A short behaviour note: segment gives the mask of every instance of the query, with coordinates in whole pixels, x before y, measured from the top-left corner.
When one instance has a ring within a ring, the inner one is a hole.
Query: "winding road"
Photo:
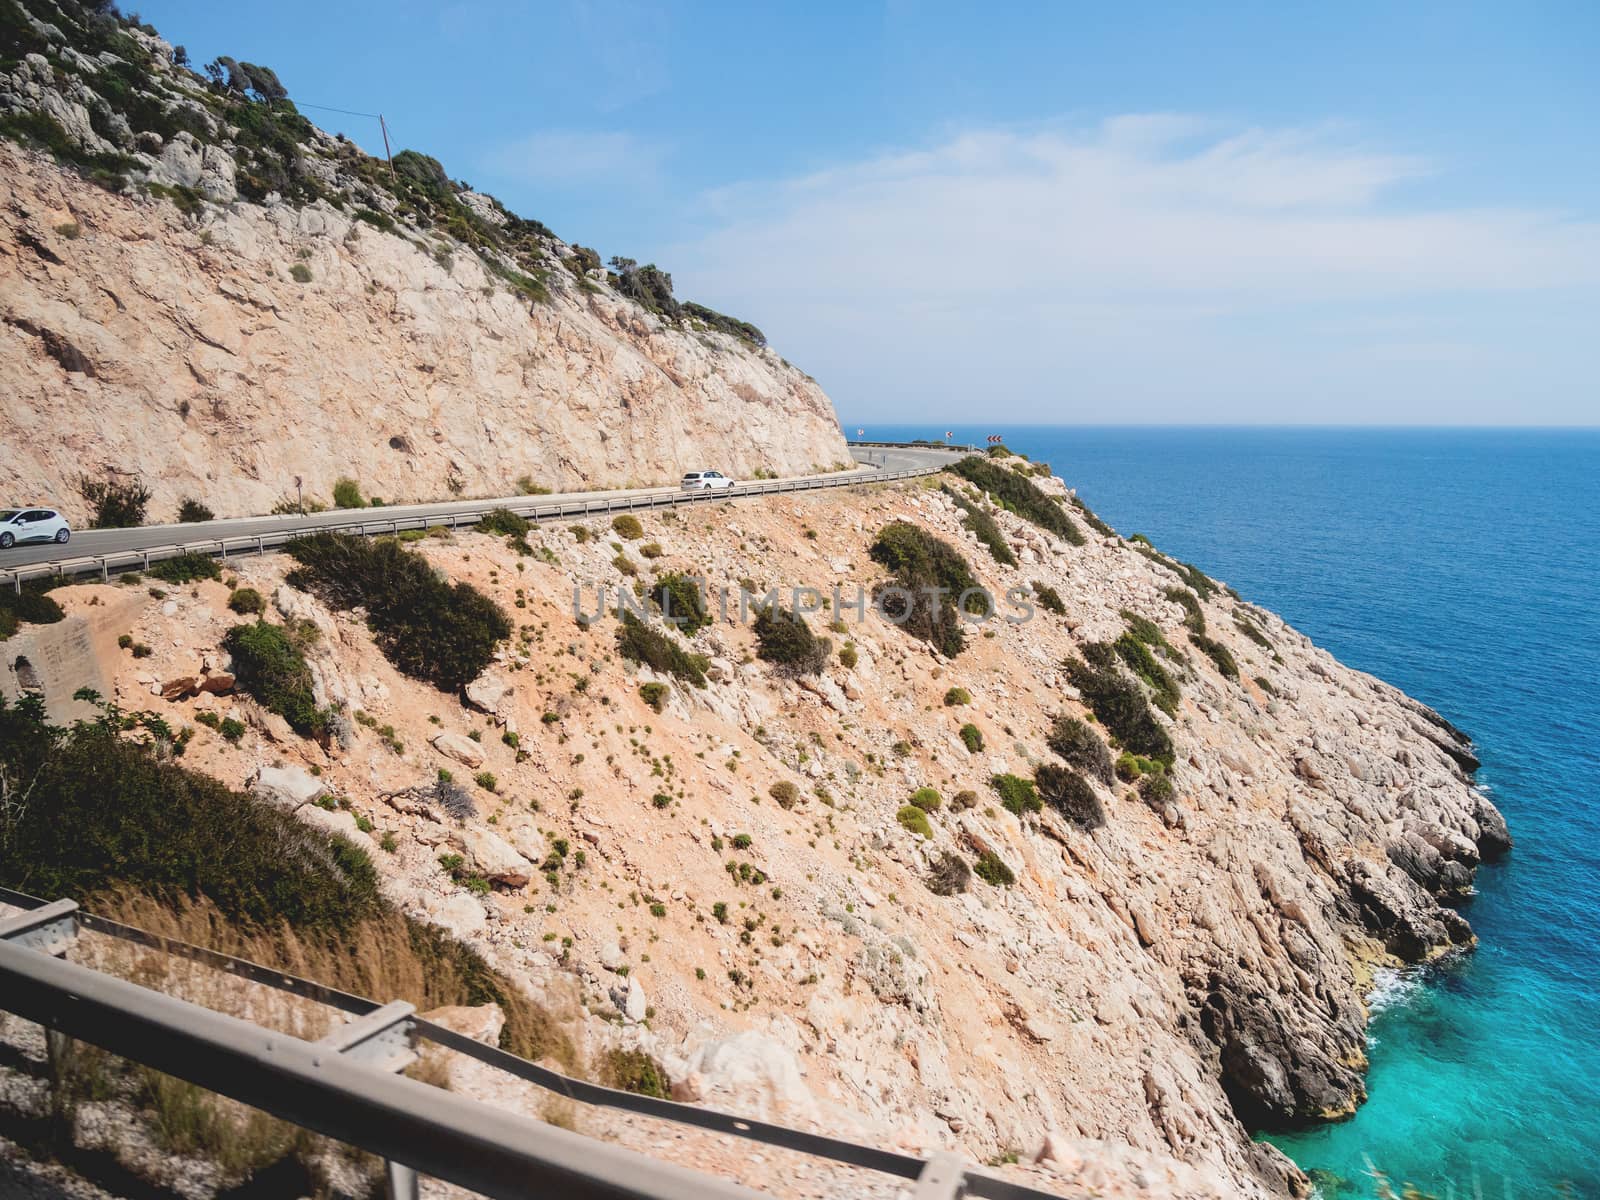
[[[851,444],[852,455],[861,466],[854,470],[741,483],[722,491],[685,492],[674,486],[449,501],[362,509],[343,509],[305,515],[273,515],[224,519],[201,523],[152,525],[121,529],[75,531],[69,544],[22,545],[0,552],[0,585],[19,587],[24,579],[49,574],[111,573],[138,568],[185,551],[227,555],[264,551],[304,533],[332,529],[373,534],[429,526],[474,524],[486,511],[504,507],[532,520],[550,520],[831,487],[929,474],[959,460],[963,451],[888,443]]]

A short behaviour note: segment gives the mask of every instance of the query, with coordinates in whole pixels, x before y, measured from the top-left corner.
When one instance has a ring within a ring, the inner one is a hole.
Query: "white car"
[[[8,549],[17,544],[28,542],[53,542],[64,545],[71,536],[67,521],[55,510],[42,508],[0,510],[0,549]]]
[[[680,485],[683,490],[710,490],[732,488],[736,481],[715,470],[689,472],[684,475]]]

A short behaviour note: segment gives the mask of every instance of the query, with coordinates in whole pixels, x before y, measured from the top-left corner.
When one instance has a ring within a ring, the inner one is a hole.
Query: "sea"
[[[1347,664],[1375,674],[1435,708],[1474,738],[1483,766],[1476,779],[1508,819],[1516,846],[1506,861],[1480,870],[1475,895],[1462,909],[1480,938],[1476,950],[1437,965],[1384,975],[1372,998],[1370,1098],[1343,1123],[1263,1134],[1313,1176],[1325,1200],[1381,1200],[1410,1194],[1452,1200],[1600,1197],[1600,430],[1391,428],[891,426],[845,423],[883,441],[928,438],[983,444],[989,435],[1051,467],[1124,536],[1137,532],[1276,612]]]

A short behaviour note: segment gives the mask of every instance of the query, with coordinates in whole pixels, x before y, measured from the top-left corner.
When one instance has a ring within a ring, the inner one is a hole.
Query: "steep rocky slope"
[[[1479,859],[1510,844],[1497,812],[1469,783],[1469,743],[1428,710],[1376,679],[1344,667],[1281,621],[1148,548],[1107,534],[1074,545],[980,499],[1017,566],[1001,566],[970,532],[949,492],[885,485],[645,519],[649,570],[698,572],[711,587],[872,587],[886,576],[868,552],[883,527],[904,520],[955,545],[990,590],[1055,588],[1064,611],[975,625],[952,658],[874,614],[819,612],[813,623],[845,619],[823,672],[795,679],[765,663],[736,603],[688,642],[710,660],[706,688],[639,669],[618,655],[616,618],[574,619],[574,589],[592,614],[597,583],[629,587],[614,562],[621,539],[604,526],[534,529],[525,555],[501,537],[471,532],[416,543],[435,567],[498,598],[518,632],[465,704],[402,676],[377,652],[366,625],[283,583],[286,561],[268,556],[229,565],[271,601],[270,620],[313,623],[307,651],[321,700],[360,714],[346,748],[305,740],[244,697],[207,693],[163,702],[163,683],[224,667],[227,587],[209,581],[153,598],[142,585],[57,589],[69,611],[132,604],[127,630],[152,656],[100,651],[117,700],[195,728],[185,762],[268,795],[367,847],[406,909],[452,928],[537,993],[580,987],[589,1014],[573,1018],[592,1054],[620,1042],[658,1056],[683,1096],[922,1150],[951,1146],[982,1162],[1021,1156],[1044,1186],[1200,1196],[1285,1196],[1305,1180],[1245,1126],[1341,1115],[1363,1098],[1365,993],[1376,970],[1470,947],[1470,929],[1445,902],[1466,892]],[[1176,746],[1168,789],[1088,775],[1101,823],[1068,806],[1009,811],[992,778],[1046,779],[1054,720],[1073,715],[1101,733],[1065,666],[1137,626],[1173,688],[1172,715],[1153,718]],[[619,1128],[617,1121],[579,1113],[579,1127],[742,1175],[754,1169],[736,1150]],[[476,815],[459,824],[417,796],[443,766],[475,786]],[[924,839],[900,810],[924,786],[940,793]],[[236,744],[195,723],[202,711],[244,722]],[[322,789],[348,807],[308,803]],[[642,683],[665,684],[652,709]],[[961,877],[948,895],[939,870]]]
[[[0,196],[0,362],[8,451],[0,460],[0,495],[54,502],[81,520],[80,476],[140,476],[152,489],[151,518],[171,521],[182,498],[194,497],[222,516],[266,511],[296,491],[326,503],[341,476],[387,501],[514,493],[523,484],[552,490],[663,482],[692,467],[799,473],[848,460],[829,400],[815,382],[771,351],[755,328],[671,297],[669,276],[625,262],[607,273],[597,257],[446,177],[436,160],[405,151],[391,167],[305,121],[285,98],[259,93],[238,73],[213,83],[172,63],[172,49],[151,31],[65,3],[31,0],[0,15]]]

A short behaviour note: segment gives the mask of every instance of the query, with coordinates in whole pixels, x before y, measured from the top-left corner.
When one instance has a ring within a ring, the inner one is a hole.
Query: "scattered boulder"
[[[717,1107],[766,1119],[774,1119],[785,1110],[812,1111],[816,1105],[803,1077],[798,1059],[792,1051],[774,1039],[751,1029],[702,1045],[691,1054],[685,1078],[693,1079],[700,1094]]]
[[[299,767],[278,767],[262,766],[251,778],[248,785],[250,791],[286,811],[293,812],[327,794],[328,790],[320,780]]]
[[[480,768],[484,760],[483,750],[479,744],[464,735],[451,732],[440,732],[431,739],[431,743],[438,752],[472,769]]]

